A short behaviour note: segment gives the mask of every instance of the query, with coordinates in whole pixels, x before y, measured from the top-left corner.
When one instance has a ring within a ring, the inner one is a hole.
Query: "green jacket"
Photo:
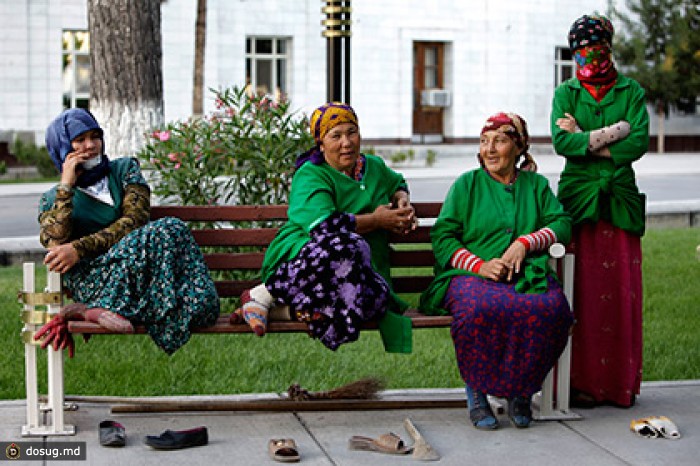
[[[558,196],[567,211],[571,213],[574,224],[602,219],[610,221],[613,225],[640,236],[645,232],[645,195],[639,192],[635,179],[632,163],[642,157],[648,149],[649,139],[649,119],[644,91],[637,82],[620,74],[615,85],[600,102],[596,101],[576,78],[569,79],[555,90],[550,123],[553,143],[556,153],[567,158],[558,186]],[[627,137],[609,146],[611,158],[594,157],[588,152],[589,132],[615,123],[623,119],[631,124],[631,132]],[[582,131],[578,133],[570,133],[556,126],[556,119],[564,117],[565,112],[573,115]]]
[[[289,201],[288,221],[280,230],[267,249],[262,267],[263,281],[267,281],[280,264],[294,258],[310,239],[309,231],[335,212],[343,212],[355,214],[364,214],[371,213],[380,205],[390,203],[393,195],[400,187],[407,187],[403,177],[388,167],[381,158],[371,155],[366,155],[365,173],[362,181],[358,182],[336,170],[326,163],[318,165],[306,163],[301,166],[293,177]],[[410,319],[388,311],[386,315],[379,324],[386,351],[410,353],[412,345],[411,326]],[[390,265],[390,249],[388,241],[388,232],[384,230],[375,230],[363,235],[370,246],[373,268],[391,284]],[[393,294],[391,311],[403,312],[407,306]]]
[[[520,236],[532,233],[544,227],[549,227],[555,232],[558,242],[569,243],[571,235],[571,220],[551,190],[546,178],[536,173],[521,171],[512,186],[507,186],[493,179],[485,170],[480,168],[461,175],[450,188],[438,218],[430,231],[436,262],[434,269],[435,279],[421,297],[421,309],[427,314],[448,314],[443,308],[443,300],[452,277],[459,275],[476,275],[465,270],[451,268],[450,261],[454,253],[462,247],[486,261],[502,256],[508,247]],[[515,282],[515,290],[521,293],[541,293],[547,290],[547,276],[554,275],[548,264],[548,251],[529,253]]]

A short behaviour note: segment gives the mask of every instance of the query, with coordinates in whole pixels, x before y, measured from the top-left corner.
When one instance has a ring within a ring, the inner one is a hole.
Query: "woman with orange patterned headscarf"
[[[465,383],[470,420],[477,429],[496,429],[499,423],[488,403],[487,394],[508,398],[508,416],[517,428],[528,427],[532,419],[530,402],[565,347],[573,318],[562,289],[548,263],[548,247],[556,241],[566,243],[570,236],[570,218],[549,188],[548,180],[535,172],[536,165],[527,152],[529,137],[525,120],[513,113],[498,113],[488,118],[481,132],[479,155],[481,168],[462,174],[452,186],[430,234],[436,259],[435,280],[422,296],[421,305],[425,313],[453,315],[451,330],[459,369]]]
[[[306,322],[311,335],[333,350],[345,343],[357,340],[362,323],[377,320],[386,350],[392,352],[411,352],[410,320],[400,315],[405,306],[391,293],[388,236],[390,232],[405,234],[415,228],[416,221],[404,178],[386,166],[382,159],[373,155],[360,153],[361,140],[357,116],[351,106],[340,103],[328,103],[315,110],[310,118],[310,126],[316,145],[297,159],[289,200],[288,220],[267,249],[262,269],[263,283],[242,295],[243,306],[233,314],[232,320],[244,319],[260,337],[264,334],[269,311],[274,306],[289,306],[288,318]]]

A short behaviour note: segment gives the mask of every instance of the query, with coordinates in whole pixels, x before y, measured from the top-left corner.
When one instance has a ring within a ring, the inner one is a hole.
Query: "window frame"
[[[61,70],[62,74],[62,101],[64,108],[88,108],[90,97],[89,78],[90,68],[89,64],[90,56],[90,39],[88,30],[76,29],[64,29],[62,32],[62,66]],[[80,69],[78,64],[80,56],[82,58],[87,57],[88,63],[87,71],[88,75],[87,88],[87,92],[78,92],[78,86]],[[78,34],[81,34],[86,47],[75,48],[75,42],[78,38]],[[70,65],[70,79],[69,88],[66,90],[66,69]],[[66,59],[70,56],[70,60]]]
[[[279,100],[290,94],[290,78],[292,42],[292,38],[288,36],[254,35],[248,35],[245,39],[245,63],[246,83],[249,89],[253,90],[257,93],[264,94],[275,100]],[[262,61],[269,61],[269,81],[272,87],[266,91],[258,90],[261,81],[258,75],[258,68],[257,64]],[[271,41],[271,52],[259,52],[257,47],[258,41],[267,41]],[[284,42],[284,51],[280,52],[280,42]]]
[[[557,87],[569,78],[563,79],[565,69],[569,69],[570,78],[575,76],[575,63],[573,59],[573,55],[571,52],[569,47],[555,46],[554,73],[554,87]],[[567,54],[569,58],[564,58]]]

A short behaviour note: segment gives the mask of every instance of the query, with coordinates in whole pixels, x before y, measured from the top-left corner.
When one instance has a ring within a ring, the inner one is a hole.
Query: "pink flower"
[[[176,170],[180,168],[181,167],[181,163],[178,162],[174,167]]]
[[[170,131],[166,130],[164,131],[156,131],[153,133],[153,137],[161,141],[162,142],[168,141],[169,140],[171,135]]]
[[[177,162],[179,159],[179,154],[175,153],[169,153],[167,156],[168,159],[172,162]]]

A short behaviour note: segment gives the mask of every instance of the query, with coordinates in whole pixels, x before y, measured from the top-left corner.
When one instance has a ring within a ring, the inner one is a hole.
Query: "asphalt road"
[[[40,233],[37,222],[38,201],[39,195],[20,195],[0,196],[0,238],[36,236]],[[641,191],[647,194],[648,203],[659,202],[693,200],[700,199],[700,174],[678,175],[663,174],[665,175],[654,175],[640,176],[637,181]],[[442,201],[453,181],[449,178],[409,179],[413,201]],[[551,186],[556,186],[558,175],[550,177]]]

